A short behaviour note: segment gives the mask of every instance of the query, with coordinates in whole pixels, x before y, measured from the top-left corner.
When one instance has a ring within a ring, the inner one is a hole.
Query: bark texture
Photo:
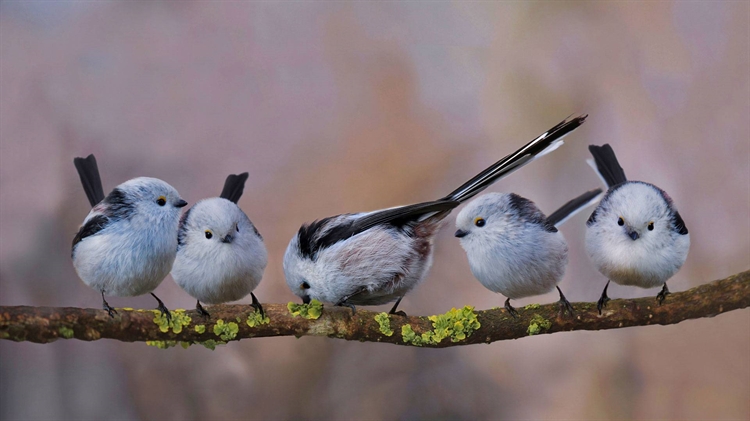
[[[103,310],[95,309],[14,306],[0,306],[0,339],[46,343],[61,339],[75,339],[87,341],[110,339],[129,342],[145,341],[160,347],[199,344],[212,348],[218,344],[240,339],[275,336],[324,336],[342,339],[430,347],[443,347],[490,342],[565,331],[614,329],[635,326],[676,324],[684,320],[709,317],[750,306],[750,270],[729,277],[669,295],[660,307],[654,297],[612,300],[600,316],[594,303],[573,303],[575,316],[563,315],[557,303],[519,307],[520,316],[515,320],[503,308],[475,311],[469,307],[430,317],[389,315],[358,309],[354,315],[350,309],[328,306],[322,307],[296,307],[280,304],[263,304],[267,318],[262,320],[250,305],[222,305],[207,307],[211,318],[204,318],[195,311],[173,311],[171,324],[155,310],[118,309],[114,319]]]

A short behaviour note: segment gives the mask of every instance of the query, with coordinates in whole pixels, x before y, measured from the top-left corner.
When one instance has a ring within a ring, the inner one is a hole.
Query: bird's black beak
[[[233,238],[231,234],[227,234],[221,241],[224,243],[231,243],[233,240]]]
[[[185,201],[181,199],[180,199],[173,205],[177,208],[181,208],[187,205],[189,203]]]
[[[455,237],[459,238],[463,238],[464,236],[468,235],[469,232],[460,229],[455,232]]]
[[[312,301],[311,300],[309,296],[310,295],[306,295],[302,297],[303,304],[308,304]]]
[[[629,233],[628,231],[628,236],[634,241],[638,239],[639,238],[639,234],[635,231],[630,231]]]

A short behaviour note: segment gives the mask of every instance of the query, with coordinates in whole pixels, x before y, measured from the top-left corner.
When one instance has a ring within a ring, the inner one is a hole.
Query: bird
[[[85,284],[101,293],[104,310],[112,317],[118,312],[106,302],[105,296],[129,297],[150,293],[158,302],[158,310],[171,321],[170,313],[163,303],[153,292],[171,270],[177,250],[177,231],[181,208],[188,204],[173,186],[159,179],[147,177],[133,178],[117,186],[105,197],[101,179],[95,157],[92,153],[86,158],[76,157],[74,162],[84,190],[92,208],[74,237],[72,244],[72,261],[78,275]]]
[[[690,245],[689,232],[671,197],[663,190],[652,184],[639,181],[629,181],[620,165],[612,148],[608,143],[601,146],[590,145],[589,150],[593,157],[589,162],[596,170],[609,189],[587,221],[585,241],[587,251],[594,265],[608,280],[597,304],[600,315],[610,298],[606,295],[610,280],[621,285],[630,285],[645,288],[663,287],[657,295],[657,302],[661,305],[669,293],[666,282],[679,270],[686,260]]]
[[[501,293],[507,297],[504,307],[515,318],[518,314],[509,301],[546,293],[556,287],[559,293],[561,309],[573,315],[573,309],[558,285],[563,278],[568,261],[568,247],[565,239],[557,227],[583,208],[594,204],[602,194],[602,189],[594,189],[572,199],[549,216],[545,216],[532,201],[514,193],[488,193],[478,197],[467,204],[456,217],[456,235],[465,251],[473,274],[481,284],[491,291]]]
[[[217,304],[239,300],[250,294],[252,298],[252,305],[260,314],[264,315],[262,306],[252,291],[260,284],[267,262],[267,252],[262,236],[253,223],[237,204],[243,192],[248,172],[239,175],[231,174],[227,178],[220,196],[201,200],[184,213],[179,223],[177,256],[171,273],[174,280],[180,287],[197,300],[195,309],[205,317],[211,316],[201,305],[201,301],[208,304]]]
[[[307,304],[313,299],[356,310],[356,305],[381,305],[396,301],[388,314],[406,315],[396,310],[404,295],[421,282],[432,264],[433,240],[445,217],[458,205],[474,196],[494,182],[560,146],[564,137],[584,123],[586,115],[562,121],[518,150],[504,157],[447,195],[438,200],[362,213],[351,213],[332,216],[302,225],[290,241],[285,253],[283,267],[287,284],[294,294]]]

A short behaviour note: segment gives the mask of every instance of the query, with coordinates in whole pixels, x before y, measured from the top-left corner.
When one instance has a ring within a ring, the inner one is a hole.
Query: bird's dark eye
[[[301,285],[301,288],[304,289],[309,289],[310,287],[309,283],[305,282],[304,281]]]
[[[479,217],[474,220],[474,222],[475,226],[479,227],[483,227],[486,223],[485,219]]]
[[[619,226],[623,226],[624,224],[624,219],[621,217],[619,217],[617,222]]]
[[[205,238],[207,239],[211,239],[213,236],[212,232],[210,230],[206,230],[205,233]]]
[[[164,206],[166,203],[166,198],[164,196],[160,196],[157,200],[156,203],[160,206]]]
[[[649,231],[652,231],[654,228],[654,223],[652,222],[650,222],[647,227]]]

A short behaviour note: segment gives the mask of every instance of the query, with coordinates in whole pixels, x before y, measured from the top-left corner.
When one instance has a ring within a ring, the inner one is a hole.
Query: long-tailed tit
[[[177,250],[177,231],[181,208],[187,204],[172,186],[159,179],[144,177],[134,178],[119,185],[105,197],[95,157],[91,154],[86,158],[75,158],[74,162],[92,209],[83,222],[72,243],[72,261],[79,276],[87,285],[102,293],[103,308],[113,317],[116,312],[106,301],[105,295],[124,297],[141,295],[149,293],[157,300],[159,310],[171,320],[171,315],[160,299],[152,292],[171,270]]]
[[[563,311],[567,310],[572,315],[574,311],[557,284],[562,280],[568,261],[568,247],[563,235],[557,228],[576,212],[597,202],[603,190],[595,189],[576,197],[549,216],[545,216],[532,201],[513,193],[487,193],[470,202],[458,215],[456,221],[457,230],[455,234],[466,252],[472,273],[487,289],[507,296],[504,306],[513,317],[519,315],[511,305],[510,300],[547,293],[557,286],[560,297],[559,302]]]
[[[580,116],[560,123],[516,151],[500,160],[474,177],[446,196],[435,201],[363,213],[337,215],[303,225],[291,240],[286,251],[283,264],[287,285],[304,303],[314,299],[355,309],[354,305],[378,305],[396,301],[389,313],[394,314],[403,296],[422,281],[432,263],[433,240],[445,217],[462,202],[471,198],[488,186],[538,157],[559,147],[563,137],[581,125],[587,116]]]
[[[589,146],[597,171],[609,188],[603,199],[587,221],[586,247],[592,261],[599,271],[609,279],[598,302],[599,314],[609,300],[607,290],[610,280],[621,285],[632,285],[644,288],[662,287],[656,298],[660,305],[669,293],[666,281],[678,271],[685,261],[689,250],[690,240],[687,228],[672,200],[664,191],[652,184],[638,181],[628,181],[611,147],[606,144],[602,146]]]
[[[200,305],[201,301],[208,304],[217,304],[239,300],[250,294],[252,298],[252,305],[263,315],[263,308],[252,292],[261,281],[267,262],[267,252],[261,235],[247,216],[237,204],[243,192],[248,173],[228,175],[221,196],[199,201],[182,216],[179,227],[177,256],[172,271],[172,275],[177,284],[197,300],[196,309],[207,318],[210,314]]]

